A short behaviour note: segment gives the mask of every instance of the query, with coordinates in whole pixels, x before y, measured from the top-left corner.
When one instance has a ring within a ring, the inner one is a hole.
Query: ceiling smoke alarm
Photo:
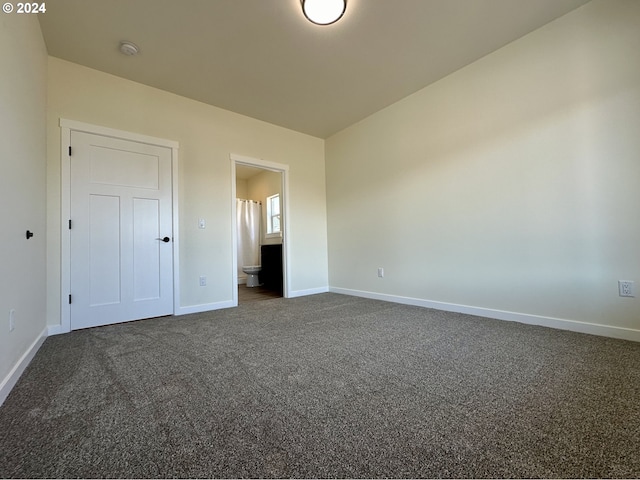
[[[128,56],[133,56],[138,54],[139,52],[139,48],[134,44],[130,42],[124,41],[120,43],[120,48],[119,48],[121,53]]]

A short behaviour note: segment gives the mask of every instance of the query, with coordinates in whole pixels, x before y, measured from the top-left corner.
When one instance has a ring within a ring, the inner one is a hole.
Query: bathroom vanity
[[[261,245],[261,262],[262,268],[259,274],[259,279],[262,287],[273,291],[283,295],[283,272],[282,249],[282,244],[276,244],[272,245]]]

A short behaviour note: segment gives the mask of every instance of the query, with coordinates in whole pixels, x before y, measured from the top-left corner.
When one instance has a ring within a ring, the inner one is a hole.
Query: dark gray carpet
[[[242,305],[238,308],[176,318],[164,318],[86,330],[48,338],[0,411],[0,476],[5,477],[612,477],[640,477],[640,344],[333,294],[292,299],[275,299]]]

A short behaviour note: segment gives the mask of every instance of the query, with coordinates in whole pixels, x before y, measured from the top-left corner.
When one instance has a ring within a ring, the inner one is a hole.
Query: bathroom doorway
[[[232,182],[233,282],[233,305],[288,296],[288,252],[286,238],[288,231],[288,166],[258,159],[231,155]]]

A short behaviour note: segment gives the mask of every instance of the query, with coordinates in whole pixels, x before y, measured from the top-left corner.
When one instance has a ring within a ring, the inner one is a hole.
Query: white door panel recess
[[[173,314],[172,179],[172,152],[171,148],[79,131],[71,131],[70,185],[70,328],[77,329]]]

